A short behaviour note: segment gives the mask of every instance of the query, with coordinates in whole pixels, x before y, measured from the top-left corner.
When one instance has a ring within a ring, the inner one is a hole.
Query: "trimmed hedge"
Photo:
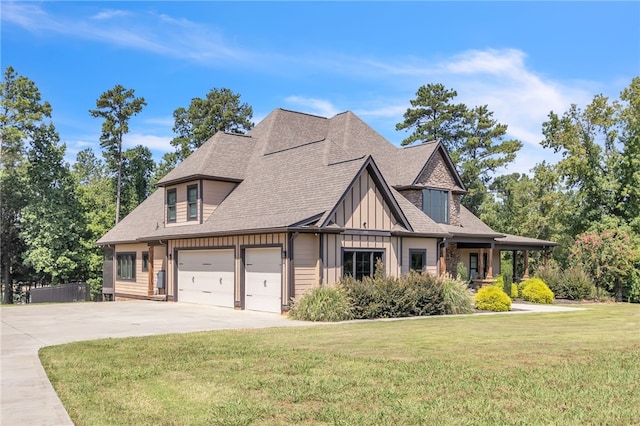
[[[539,278],[533,277],[535,278],[530,278],[521,282],[519,288],[522,299],[530,302],[544,304],[552,304],[554,299],[554,294],[544,282]]]
[[[496,286],[486,286],[479,289],[474,298],[475,307],[480,310],[483,310],[497,312],[505,312],[511,310],[511,299],[503,290]]]

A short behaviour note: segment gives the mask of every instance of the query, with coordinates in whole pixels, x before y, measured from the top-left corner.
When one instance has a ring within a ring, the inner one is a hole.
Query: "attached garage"
[[[182,250],[178,252],[178,291],[177,298],[179,302],[205,304],[226,307],[234,307],[235,269],[235,258],[233,249],[220,249],[216,250]]]
[[[270,248],[249,248],[245,249],[245,309],[251,310],[281,313],[282,307],[282,252],[280,247]]]

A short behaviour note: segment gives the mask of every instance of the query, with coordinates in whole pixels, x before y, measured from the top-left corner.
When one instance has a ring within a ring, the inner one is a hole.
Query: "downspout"
[[[294,256],[294,242],[295,238],[299,235],[299,232],[289,232],[288,239],[288,250],[287,257],[289,262],[288,279],[288,292],[289,300],[286,301],[286,311],[288,311],[290,307],[290,300],[295,297],[295,289]]]
[[[169,265],[168,252],[168,241],[165,240],[165,243],[162,242],[162,240],[158,241],[160,245],[165,247],[165,255],[164,259],[166,264],[164,275],[164,290],[165,294],[164,295],[164,301],[167,302],[168,300],[168,269]]]
[[[323,241],[324,235],[323,233],[318,233],[319,239],[319,282],[320,286],[323,286],[324,274],[324,245]]]

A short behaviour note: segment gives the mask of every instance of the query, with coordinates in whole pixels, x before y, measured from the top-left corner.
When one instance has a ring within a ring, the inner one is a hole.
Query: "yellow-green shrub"
[[[526,301],[532,302],[534,303],[549,304],[553,303],[554,298],[554,294],[544,282],[539,278],[534,277],[521,282],[519,287],[521,297]]]
[[[517,285],[513,283],[509,284],[507,284],[507,288],[511,287],[510,288],[510,292],[508,294],[512,300],[517,298],[519,294]],[[501,289],[506,292],[504,280],[504,277],[501,275],[499,275],[495,277],[494,283],[493,285]]]
[[[509,311],[511,307],[511,300],[507,294],[501,289],[496,286],[487,286],[479,289],[474,298],[474,302],[477,309],[498,312],[502,312]]]

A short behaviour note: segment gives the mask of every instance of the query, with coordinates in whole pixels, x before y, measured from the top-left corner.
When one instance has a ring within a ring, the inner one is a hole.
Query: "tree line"
[[[538,163],[530,174],[500,174],[514,161],[523,143],[506,138],[508,126],[497,122],[487,105],[470,107],[454,101],[458,93],[438,83],[420,87],[396,130],[409,132],[402,145],[439,140],[446,146],[468,191],[462,203],[497,231],[556,241],[560,244],[552,256],[559,269],[580,264],[591,274],[598,285],[622,299],[640,301],[640,78],[634,78],[617,100],[595,95],[592,103],[582,108],[575,105],[562,114],[551,112],[542,126],[544,147],[562,156],[558,163]],[[130,118],[142,112],[147,103],[132,90],[119,85],[102,93],[88,115],[102,120],[100,140],[101,155],[88,148],[79,152],[72,166],[65,161],[66,144],[62,143],[52,120],[52,105],[43,100],[35,83],[7,66],[0,88],[0,203],[2,219],[0,249],[1,278],[3,282],[37,281],[55,284],[77,280],[89,282],[95,296],[102,292],[102,251],[94,242],[152,193],[155,183],[218,131],[244,133],[252,128],[253,108],[240,100],[240,95],[228,89],[213,89],[202,98],[194,98],[188,107],[174,110],[173,149],[156,164],[149,148],[141,145],[123,150],[123,137],[128,133]],[[4,303],[12,303],[11,286],[5,286]]]

